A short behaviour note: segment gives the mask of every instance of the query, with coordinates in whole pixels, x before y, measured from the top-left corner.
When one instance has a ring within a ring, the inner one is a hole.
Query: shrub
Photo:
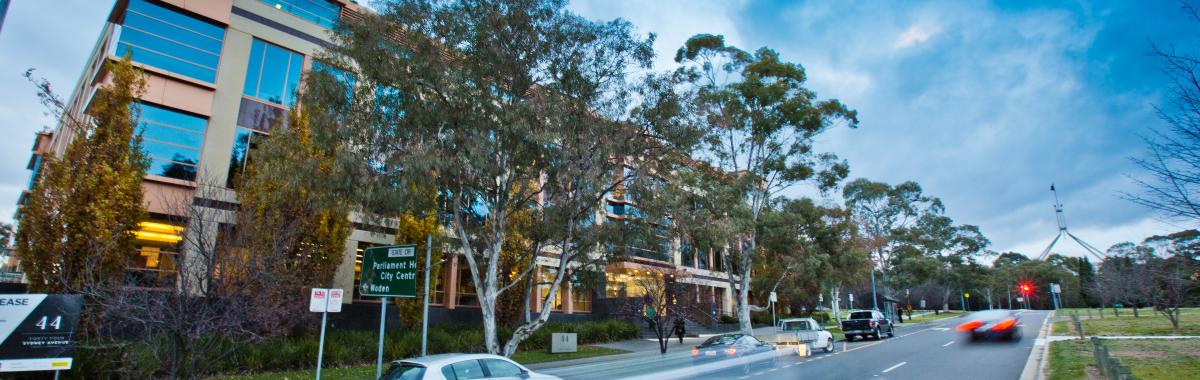
[[[831,314],[827,311],[813,311],[810,316],[812,318],[817,322],[821,324],[826,324],[832,319]]]
[[[318,335],[310,332],[287,336],[279,336],[254,344],[243,345],[232,354],[213,363],[213,371],[221,373],[252,373],[313,368],[318,350]],[[74,369],[63,373],[67,379],[97,378],[152,378],[159,369],[146,341],[122,344],[89,342],[76,349]],[[578,332],[579,344],[591,344],[639,338],[640,330],[632,322],[611,320],[574,323],[552,322],[542,327],[521,345],[521,351],[547,350],[552,332]],[[323,362],[327,368],[373,362],[377,356],[378,332],[357,330],[327,330]],[[484,351],[482,331],[480,327],[462,326],[438,326],[429,328],[428,354]],[[391,329],[386,332],[384,354],[386,360],[420,356],[420,331],[416,329]],[[502,340],[511,336],[512,328],[502,328],[498,335]],[[104,346],[101,350],[86,346]]]
[[[738,319],[732,316],[726,315],[721,315],[719,319],[720,323],[729,324],[733,324],[740,323]]]

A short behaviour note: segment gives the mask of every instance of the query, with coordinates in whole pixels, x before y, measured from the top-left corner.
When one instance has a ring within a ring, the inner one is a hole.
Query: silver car
[[[557,377],[536,373],[506,357],[488,354],[440,354],[394,361],[390,367],[379,380],[444,380],[489,379],[501,379],[562,380]]]

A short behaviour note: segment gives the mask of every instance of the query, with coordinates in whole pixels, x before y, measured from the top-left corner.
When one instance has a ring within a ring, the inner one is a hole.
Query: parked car
[[[780,320],[776,330],[774,341],[769,342],[782,351],[799,353],[801,344],[806,346],[805,354],[810,354],[816,349],[821,349],[828,353],[834,351],[834,341],[831,333],[827,331],[812,318],[790,318]]]
[[[1017,314],[1010,310],[997,309],[975,312],[966,317],[967,322],[958,326],[956,330],[966,333],[972,341],[983,340],[1000,340],[1019,341],[1022,335]]]
[[[752,336],[738,333],[730,333],[711,337],[699,345],[692,348],[691,353],[693,364],[702,364],[719,360],[740,358],[758,354],[774,352],[775,347]],[[770,355],[771,357],[763,360],[745,364],[743,367],[747,369],[752,365],[765,365],[774,366],[778,360],[778,355]]]
[[[881,339],[882,335],[886,333],[888,337],[894,337],[894,325],[881,312],[872,310],[851,311],[849,319],[842,321],[842,327],[843,333],[848,341],[853,340],[855,336],[863,338],[870,336],[876,339]]]
[[[414,358],[393,361],[388,369],[383,374],[379,380],[454,380],[477,379],[499,379],[562,380],[557,377],[536,373],[506,357],[487,354],[439,354]]]

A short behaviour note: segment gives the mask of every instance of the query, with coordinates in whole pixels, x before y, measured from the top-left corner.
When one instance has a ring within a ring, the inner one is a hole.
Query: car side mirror
[[[530,377],[529,371],[522,369],[520,373],[519,377],[523,379],[526,379]]]

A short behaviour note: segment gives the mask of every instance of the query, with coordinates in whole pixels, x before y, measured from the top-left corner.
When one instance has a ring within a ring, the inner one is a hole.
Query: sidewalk
[[[1137,336],[1094,336],[1086,335],[1085,339],[1095,338],[1104,339],[1124,340],[1125,339],[1200,339],[1200,336],[1174,336],[1176,335],[1168,336],[1161,335]],[[1076,335],[1070,335],[1068,336],[1060,335],[1047,336],[1047,341],[1057,341],[1076,340],[1080,338]]]

